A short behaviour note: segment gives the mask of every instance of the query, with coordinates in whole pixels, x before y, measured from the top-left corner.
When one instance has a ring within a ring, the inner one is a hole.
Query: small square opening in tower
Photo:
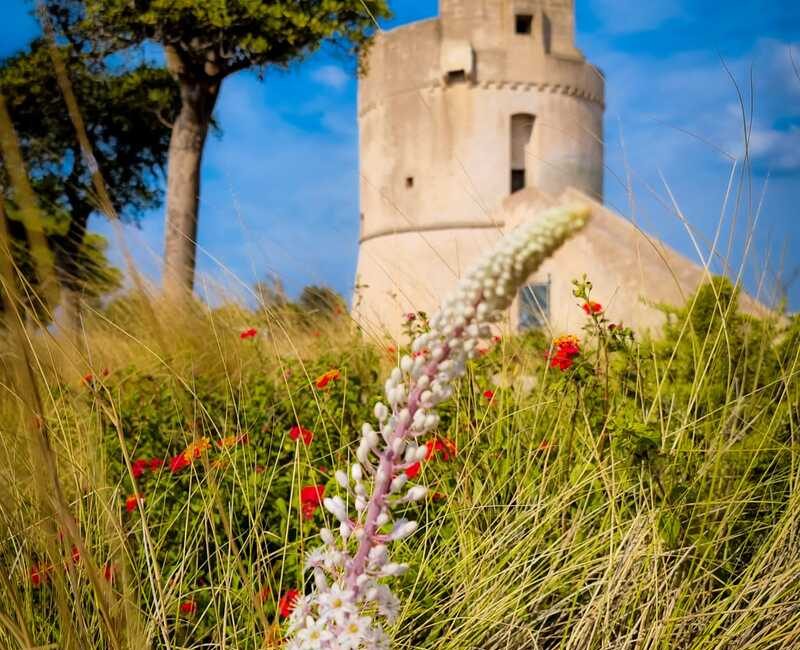
[[[530,14],[515,14],[515,30],[517,34],[532,34],[532,28],[533,16]]]
[[[409,176],[405,178],[405,184],[406,188],[413,188],[414,184],[414,178],[413,176]]]
[[[465,82],[467,80],[466,71],[463,69],[459,69],[457,70],[452,70],[448,71],[447,76],[447,83],[449,84],[461,82]]]

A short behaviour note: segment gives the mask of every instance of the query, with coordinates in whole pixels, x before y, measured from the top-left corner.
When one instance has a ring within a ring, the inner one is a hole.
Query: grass
[[[596,349],[597,326],[589,320],[579,364],[565,373],[550,369],[542,357],[548,343],[538,335],[505,338],[472,366],[443,415],[440,435],[456,442],[456,457],[425,463],[420,479],[438,494],[415,513],[422,528],[398,553],[413,569],[401,579],[402,613],[393,631],[396,648],[484,648],[792,648],[800,645],[800,504],[797,429],[800,399],[795,323],[763,323],[735,315],[722,291],[699,293],[693,307],[677,314],[664,337]],[[78,341],[18,325],[5,344],[0,408],[0,648],[280,648],[279,597],[302,582],[299,561],[326,518],[321,509],[310,522],[301,518],[297,492],[302,485],[328,482],[333,469],[344,464],[392,360],[383,345],[362,338],[343,315],[323,318],[284,309],[250,312],[241,308],[178,308],[143,297],[86,315]],[[134,481],[131,462],[139,457],[168,457],[205,436],[212,441],[244,432],[250,443],[220,450],[215,446],[179,476],[163,468]],[[343,373],[330,389],[315,390],[312,379],[333,366]],[[309,447],[290,440],[287,432],[296,423],[315,431]],[[145,496],[140,508],[127,512],[124,500],[137,490]],[[239,331],[253,324],[260,330],[256,340],[240,340]],[[490,403],[482,394],[488,387],[496,392]],[[197,611],[181,611],[191,601]]]

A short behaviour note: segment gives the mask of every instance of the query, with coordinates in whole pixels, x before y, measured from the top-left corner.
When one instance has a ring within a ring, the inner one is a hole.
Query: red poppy
[[[164,460],[160,458],[155,457],[149,460],[149,469],[154,472],[158,471],[164,464]]]
[[[106,563],[103,568],[103,575],[106,581],[110,582],[114,582],[114,567],[112,563]]]
[[[73,563],[76,564],[80,561],[80,551],[76,545],[73,545],[71,549],[71,558]]]
[[[492,342],[495,344],[497,344],[501,342],[502,340],[501,336],[497,335],[496,335],[492,337]]]
[[[455,443],[446,438],[435,438],[426,443],[427,449],[425,459],[427,461],[433,458],[438,453],[439,453],[443,461],[449,461],[456,453],[457,449]]]
[[[301,507],[303,518],[307,520],[312,518],[317,509],[320,505],[324,496],[325,490],[325,486],[321,484],[320,485],[306,486],[301,489],[300,494]]]
[[[297,441],[298,439],[302,439],[303,444],[308,445],[312,443],[313,437],[313,432],[303,427],[297,426],[291,427],[291,429],[289,434],[292,440]]]
[[[101,371],[101,375],[104,377],[108,377],[110,373],[109,369],[107,368],[103,368]]]
[[[416,462],[408,467],[405,471],[406,476],[410,479],[416,478],[419,474],[421,470],[421,462]]]
[[[476,354],[479,356],[483,356],[487,354],[488,353],[488,349],[486,348],[477,348],[476,350]]]
[[[588,300],[582,306],[583,311],[588,315],[597,314],[601,313],[604,309],[600,303],[594,301]]]
[[[537,449],[544,451],[548,450],[551,446],[549,441],[547,440],[542,440],[539,445]]]
[[[187,600],[180,604],[180,612],[184,614],[194,614],[197,610],[197,605],[195,601],[191,600]]]
[[[128,513],[133,512],[136,508],[139,501],[144,499],[141,494],[133,494],[128,496],[125,503],[126,510]]]
[[[47,567],[42,566],[35,564],[31,567],[30,576],[31,580],[31,584],[35,587],[39,587],[47,579],[47,575],[48,571]]]
[[[299,595],[298,589],[288,589],[280,599],[278,605],[278,609],[279,615],[283,618],[289,617],[294,609],[295,603]]]
[[[494,391],[490,390],[485,390],[483,393],[483,397],[490,401],[492,401],[495,395]]]
[[[560,337],[554,340],[555,351],[550,360],[550,366],[554,368],[559,368],[562,372],[568,369],[574,364],[574,360],[580,353],[580,349],[577,337],[571,335]]]
[[[144,459],[138,459],[133,462],[131,467],[133,476],[137,479],[141,477],[143,473],[147,470],[150,465],[149,461]]]
[[[85,383],[90,385],[93,382],[94,378],[92,373],[87,373],[82,377],[82,381]]]
[[[618,325],[612,323],[608,325],[608,330],[610,331],[615,331],[613,330],[617,329]]]
[[[341,377],[339,369],[333,369],[326,372],[320,376],[315,380],[315,384],[318,389],[323,389],[332,381],[338,380]]]
[[[408,312],[410,313],[405,314],[405,320],[408,322],[412,322],[417,319],[416,318],[416,314],[412,312]]]
[[[252,338],[256,336],[258,332],[256,328],[250,328],[241,332],[239,336],[241,340],[244,340]]]
[[[181,451],[181,453],[173,457],[170,461],[170,470],[173,474],[177,473],[181,470],[188,466],[190,462],[186,457],[185,453]]]

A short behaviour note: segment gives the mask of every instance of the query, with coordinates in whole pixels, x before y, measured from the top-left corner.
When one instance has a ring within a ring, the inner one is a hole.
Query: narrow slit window
[[[533,16],[529,14],[517,14],[515,17],[515,32],[518,34],[523,34],[523,35],[532,33],[532,28]]]
[[[526,172],[526,149],[531,141],[535,116],[526,113],[511,115],[510,134],[510,193],[514,193],[525,188],[527,183]]]

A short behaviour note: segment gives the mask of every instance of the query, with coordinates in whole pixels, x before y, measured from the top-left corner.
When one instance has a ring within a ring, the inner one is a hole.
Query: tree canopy
[[[98,207],[91,180],[92,170],[83,155],[56,79],[48,43],[41,39],[33,41],[26,50],[0,63],[0,88],[19,142],[23,160],[41,209],[45,234],[55,258],[55,269],[63,287],[93,297],[119,283],[119,272],[110,268],[104,255],[105,243],[100,236],[86,234],[88,218]],[[106,63],[91,58],[71,45],[63,45],[59,50],[67,65],[69,80],[79,105],[96,161],[108,185],[115,210],[123,219],[136,220],[143,210],[157,206],[162,198],[158,178],[166,161],[170,133],[169,122],[177,112],[178,102],[177,86],[165,70],[142,64],[132,68],[112,70]],[[23,221],[20,217],[13,186],[3,167],[0,171],[0,183],[17,268],[25,274],[28,283],[34,286],[37,280],[26,256],[29,244]]]
[[[390,14],[385,0],[44,0],[50,16],[66,39],[88,43],[95,56],[102,58],[111,53],[138,47],[149,41],[163,46],[166,67],[180,86],[181,107],[172,130],[168,164],[164,285],[171,292],[192,291],[194,276],[202,154],[213,112],[223,80],[232,73],[249,68],[283,67],[315,51],[325,42],[333,42],[364,62],[363,53],[372,39],[376,19]]]

